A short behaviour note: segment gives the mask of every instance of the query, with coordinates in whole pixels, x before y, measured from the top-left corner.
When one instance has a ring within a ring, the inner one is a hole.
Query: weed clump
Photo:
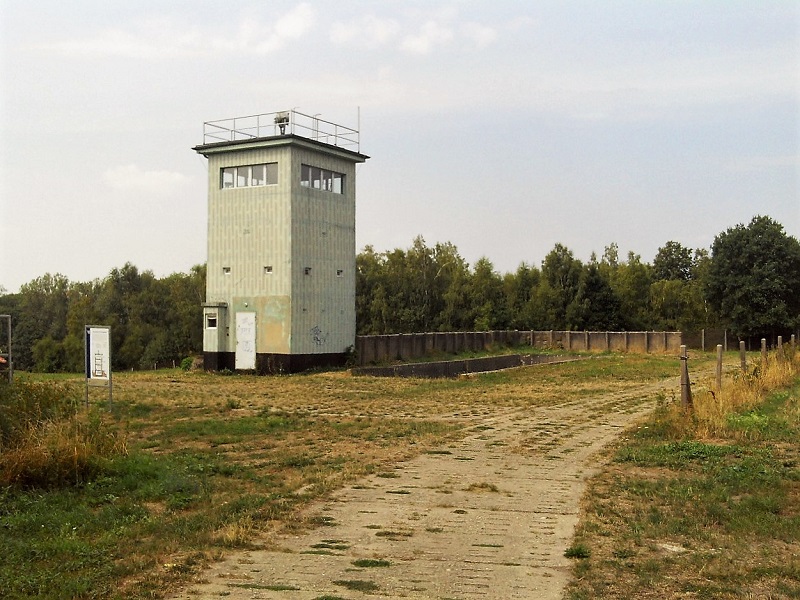
[[[73,387],[62,383],[17,381],[11,384],[0,384],[0,485],[7,486],[51,488],[66,487],[87,482],[104,472],[110,458],[127,452],[125,439],[96,412],[80,414],[78,395]]]
[[[583,544],[578,543],[571,546],[564,552],[564,556],[567,558],[584,559],[589,558],[591,554],[590,550]]]

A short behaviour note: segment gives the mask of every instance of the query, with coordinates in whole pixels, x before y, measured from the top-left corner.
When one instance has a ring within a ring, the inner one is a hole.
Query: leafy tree
[[[567,321],[571,328],[577,329],[601,331],[614,331],[621,328],[620,302],[610,285],[602,276],[598,264],[591,264],[582,272],[577,293],[567,309]]]
[[[368,245],[356,257],[356,315],[357,331],[359,335],[382,333],[385,329],[386,309],[385,290],[382,285],[383,267],[383,261],[382,256],[375,252],[372,246]]]
[[[466,295],[469,276],[468,267],[453,244],[447,243],[429,247],[419,235],[408,250],[398,249],[378,254],[369,245],[357,256],[356,297],[357,330],[359,334],[376,333],[394,333],[459,329],[463,327],[469,310],[469,301]]]
[[[686,281],[690,279],[692,272],[693,265],[692,254],[692,249],[683,246],[679,243],[674,241],[668,241],[663,247],[659,248],[653,262],[653,278],[656,280],[675,280]]]
[[[67,332],[67,310],[70,281],[64,275],[48,273],[21,286],[19,296],[19,303],[16,317],[18,321],[14,329],[13,351],[15,362],[20,369],[32,368],[37,360],[33,355],[33,347],[39,340],[48,337],[57,342],[63,339]]]
[[[468,264],[460,255],[455,245],[449,242],[436,244],[434,254],[438,269],[435,277],[438,282],[438,289],[441,296],[442,311],[437,315],[435,330],[442,331],[462,330],[470,327],[466,320],[468,310],[467,288],[471,277]]]
[[[521,330],[535,329],[539,327],[535,314],[535,306],[536,290],[541,281],[541,272],[535,267],[522,262],[515,273],[506,274],[503,278],[503,285],[507,303],[507,308],[511,328]]]
[[[61,343],[55,340],[51,336],[47,336],[35,342],[32,349],[32,353],[34,362],[34,367],[37,371],[51,373],[62,371],[64,364],[64,351]]]
[[[539,300],[545,303],[543,309],[550,318],[551,328],[556,329],[570,328],[567,317],[567,308],[577,295],[583,264],[576,258],[570,250],[558,242],[554,248],[545,258],[542,264],[542,279],[548,286],[539,296]]]
[[[648,303],[649,290],[652,279],[652,269],[650,265],[642,262],[641,256],[630,251],[626,262],[620,263],[617,269],[613,271],[610,280],[610,284],[620,302],[620,314],[622,319],[621,328],[631,331],[653,329],[652,318]]]
[[[472,328],[477,331],[487,331],[495,329],[504,329],[507,325],[507,317],[505,297],[502,280],[489,259],[483,256],[475,264],[469,288],[469,293],[471,302]]]
[[[677,279],[660,279],[651,283],[649,300],[653,316],[652,325],[653,329],[672,331],[683,330],[686,319],[686,314],[690,309],[691,296],[688,282]]]
[[[780,332],[790,330],[800,325],[800,242],[795,238],[787,235],[780,224],[765,216],[755,216],[747,226],[740,224],[723,232],[716,237],[712,246],[712,256],[708,276],[708,298],[711,304],[739,336],[775,336]]]

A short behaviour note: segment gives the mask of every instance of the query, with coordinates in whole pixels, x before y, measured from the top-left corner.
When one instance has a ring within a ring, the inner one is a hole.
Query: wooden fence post
[[[686,345],[681,345],[680,349],[681,371],[681,397],[682,407],[685,409],[691,409],[693,404],[688,369],[688,357]]]
[[[767,343],[765,338],[761,338],[761,365],[762,371],[766,367],[767,361]]]
[[[716,389],[718,393],[721,391],[722,385],[722,374],[723,352],[723,345],[718,344],[716,348],[717,352],[716,375]]]
[[[740,356],[741,369],[745,374],[747,369],[746,362],[746,358],[745,341],[741,340],[739,344]]]
[[[779,362],[783,362],[784,357],[783,340],[782,336],[778,336],[777,339],[777,358]]]

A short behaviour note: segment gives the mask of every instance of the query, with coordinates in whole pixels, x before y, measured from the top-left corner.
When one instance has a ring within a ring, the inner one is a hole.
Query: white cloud
[[[356,21],[342,22],[337,22],[332,25],[330,36],[331,41],[336,44],[347,44],[358,43],[364,46],[372,48],[383,45],[391,41],[398,35],[400,28],[399,23],[393,19],[384,19],[369,15]]]
[[[183,187],[189,182],[189,178],[182,173],[163,170],[144,170],[134,163],[110,168],[103,173],[103,180],[108,186],[117,191],[138,193],[150,195],[168,195]]]
[[[95,57],[124,57],[142,59],[200,57],[227,52],[246,53],[260,55],[271,53],[285,46],[287,42],[301,37],[313,28],[315,21],[315,10],[307,3],[302,3],[275,18],[263,19],[243,18],[234,34],[227,35],[217,32],[220,28],[215,23],[213,33],[188,25],[185,20],[163,17],[141,21],[126,28],[109,28],[88,36],[37,45],[39,48],[69,55]]]
[[[195,55],[203,45],[203,37],[198,31],[190,29],[179,30],[171,23],[164,19],[147,21],[131,32],[117,28],[106,29],[91,37],[82,38],[44,44],[38,47],[67,55],[86,56],[118,56],[141,59],[152,59],[165,56],[178,57]]]
[[[497,33],[495,29],[476,23],[465,23],[461,28],[462,34],[469,39],[474,42],[477,47],[482,49],[493,43],[497,37]]]
[[[429,20],[423,24],[417,34],[407,36],[402,40],[401,48],[408,52],[416,54],[428,54],[434,47],[447,45],[453,40],[454,36],[452,29],[441,25],[435,21]]]
[[[274,29],[276,35],[281,38],[286,39],[293,39],[303,36],[311,27],[315,17],[315,13],[312,7],[307,3],[302,3],[282,16],[276,21]]]

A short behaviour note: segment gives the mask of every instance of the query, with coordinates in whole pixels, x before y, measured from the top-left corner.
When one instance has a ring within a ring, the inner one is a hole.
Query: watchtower
[[[370,158],[360,153],[359,131],[291,110],[204,123],[204,143],[193,148],[208,159],[208,239],[207,276],[203,342],[205,369],[255,370],[260,373],[303,370],[311,367],[343,364],[355,341],[355,212],[356,166]]]

